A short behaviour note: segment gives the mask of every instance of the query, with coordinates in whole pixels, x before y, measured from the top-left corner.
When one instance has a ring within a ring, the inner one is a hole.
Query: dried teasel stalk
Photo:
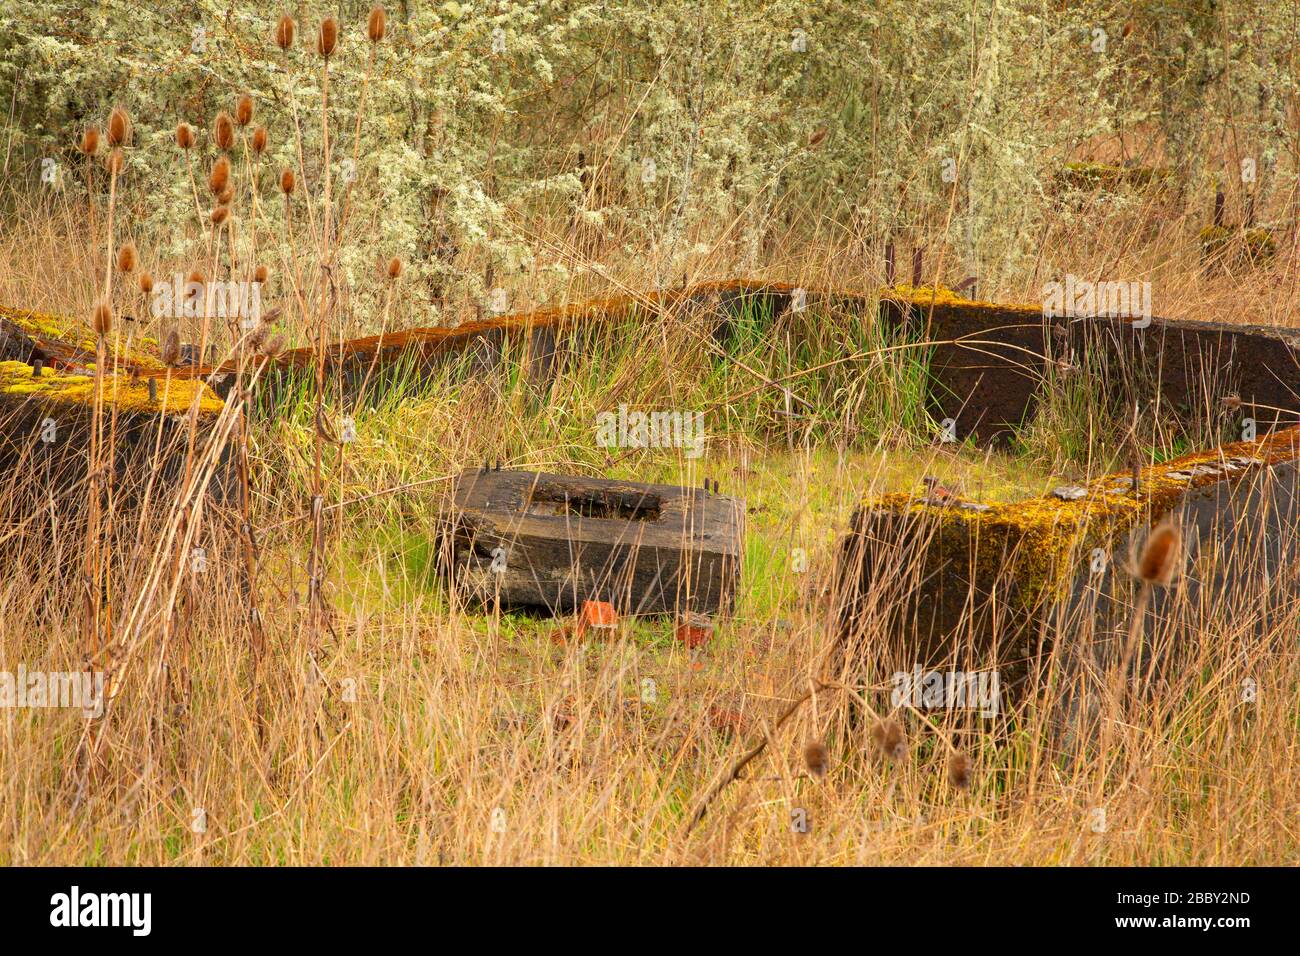
[[[337,19],[333,17],[328,17],[320,23],[317,40],[317,50],[319,55],[327,59],[334,54],[337,46],[339,25]]]
[[[180,361],[181,351],[179,333],[173,329],[168,332],[163,341],[160,351],[160,359],[165,366],[176,366]]]
[[[278,20],[275,32],[275,42],[282,51],[286,51],[293,45],[295,32],[295,24],[292,18],[287,14],[282,14]]]
[[[129,142],[132,130],[129,115],[123,107],[115,106],[110,113],[108,125],[108,144],[115,147],[125,145]]]
[[[210,191],[215,195],[219,194],[228,186],[231,172],[231,164],[229,158],[223,155],[215,162],[210,172],[208,182]]]
[[[1153,529],[1148,536],[1136,566],[1137,575],[1145,584],[1167,586],[1174,580],[1180,568],[1182,553],[1182,535],[1177,526],[1170,522],[1164,522]]]
[[[367,23],[367,32],[369,40],[373,43],[380,43],[385,38],[387,20],[385,11],[382,6],[376,5],[370,10]]]
[[[223,110],[218,113],[214,122],[214,133],[216,145],[223,151],[228,151],[233,147],[235,139],[234,124],[229,114]]]
[[[117,266],[119,271],[125,273],[133,272],[137,264],[138,257],[136,247],[134,242],[128,242],[119,249],[117,259]]]
[[[113,321],[113,313],[110,304],[106,301],[100,301],[94,309],[92,317],[92,326],[97,335],[103,337],[111,333]]]

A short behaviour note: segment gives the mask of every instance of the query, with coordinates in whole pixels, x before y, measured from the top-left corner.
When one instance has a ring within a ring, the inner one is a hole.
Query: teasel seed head
[[[140,292],[147,295],[153,292],[154,282],[151,272],[145,271],[140,273],[138,280],[138,285]]]
[[[129,116],[125,109],[120,106],[115,106],[110,114],[108,125],[108,141],[111,146],[120,146],[128,143],[131,135],[131,124]]]
[[[257,126],[253,133],[251,142],[254,153],[260,156],[265,151],[268,141],[268,134],[264,126]]]
[[[258,350],[260,354],[268,358],[275,358],[284,351],[284,342],[283,337],[279,335],[275,335],[270,337],[263,342]]]
[[[110,304],[106,301],[101,300],[96,306],[93,313],[93,327],[96,334],[102,337],[107,335],[112,331],[113,313]]]
[[[252,121],[254,109],[254,103],[251,95],[246,93],[241,96],[237,102],[236,111],[236,119],[241,127],[247,127]]]
[[[373,43],[379,43],[384,39],[386,32],[386,13],[382,6],[376,5],[371,9],[368,17],[367,28],[369,40]]]
[[[280,187],[283,193],[287,196],[292,195],[295,189],[296,182],[294,173],[292,169],[287,167],[281,172],[280,183]]]
[[[906,740],[902,728],[897,721],[892,718],[886,718],[876,721],[871,730],[871,738],[874,745],[890,760],[900,760],[906,752]]]
[[[260,284],[265,283],[269,276],[269,268],[264,264],[259,264],[256,268],[254,274],[254,281]]]
[[[119,249],[117,259],[117,265],[120,272],[127,273],[133,272],[137,264],[137,250],[134,242],[128,242]]]
[[[104,161],[110,173],[115,175],[120,174],[124,169],[125,165],[124,152],[119,148],[113,148]]]
[[[186,122],[179,122],[176,128],[175,140],[178,147],[182,150],[189,150],[194,146],[196,138],[194,128]]]
[[[949,781],[956,789],[965,789],[969,787],[971,780],[971,760],[964,752],[956,751],[949,756],[947,772]]]
[[[214,122],[215,140],[218,148],[224,151],[230,150],[234,144],[234,124],[229,114],[224,111],[219,111]]]
[[[80,151],[85,155],[90,156],[97,152],[100,140],[100,130],[96,127],[92,126],[87,128],[83,133],[79,145]]]
[[[174,366],[179,363],[181,355],[179,333],[174,329],[168,332],[164,338],[160,351],[160,359],[165,366]]]
[[[230,205],[234,197],[234,190],[232,185],[228,184],[215,196],[219,205]]]
[[[1137,564],[1137,574],[1145,584],[1169,585],[1179,570],[1182,548],[1182,536],[1177,526],[1171,522],[1166,521],[1154,528],[1148,536]]]
[[[320,23],[318,34],[317,46],[318,54],[327,59],[335,52],[338,36],[338,21],[333,17],[328,17]]]
[[[828,769],[829,757],[826,746],[821,741],[814,740],[807,742],[803,753],[805,764],[811,776],[818,780],[824,778]]]
[[[230,210],[228,206],[224,205],[219,205],[212,209],[210,213],[210,220],[213,226],[219,227],[226,222],[230,215]]]
[[[403,270],[403,261],[398,257],[393,257],[389,262],[387,268],[387,274],[390,279],[395,280],[399,278]]]
[[[275,42],[282,51],[286,51],[293,45],[295,32],[295,24],[292,18],[287,14],[281,14],[277,24],[275,34]]]
[[[227,156],[223,155],[218,157],[210,172],[208,183],[210,190],[214,195],[220,193],[228,186],[231,172],[231,163]]]
[[[204,285],[205,279],[204,273],[198,269],[194,269],[189,274],[187,278],[187,283]]]

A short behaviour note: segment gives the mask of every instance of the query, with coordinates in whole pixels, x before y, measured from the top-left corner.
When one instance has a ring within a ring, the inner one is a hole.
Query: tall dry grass
[[[902,863],[941,864],[1240,864],[1295,861],[1296,734],[1300,703],[1290,568],[1241,568],[1242,587],[1193,600],[1177,581],[1142,623],[1143,670],[1083,608],[1049,622],[1056,639],[1015,710],[990,724],[963,712],[920,713],[888,704],[888,675],[916,663],[888,637],[888,609],[922,582],[905,553],[891,588],[871,597],[853,668],[830,674],[840,596],[829,587],[836,544],[861,499],[938,474],[970,493],[1007,497],[1047,480],[1060,463],[934,446],[919,400],[920,357],[868,361],[799,380],[797,417],[763,378],[817,365],[869,333],[870,316],[764,326],[722,356],[702,344],[698,314],[660,316],[598,340],[547,390],[529,382],[527,361],[506,361],[489,372],[466,359],[423,379],[403,376],[387,396],[360,402],[324,374],[328,350],[346,336],[387,326],[417,291],[391,285],[382,316],[357,317],[332,298],[330,266],[339,244],[369,224],[350,221],[326,174],[321,195],[289,194],[291,229],[274,247],[283,336],[317,350],[311,379],[285,388],[268,412],[253,396],[268,358],[249,330],[207,321],[185,332],[236,364],[235,398],[210,428],[190,422],[183,469],[101,523],[86,520],[84,485],[51,493],[46,474],[12,471],[3,493],[11,521],[0,542],[0,666],[110,672],[110,701],[98,721],[69,710],[0,710],[0,861],[17,864]],[[598,472],[695,484],[709,476],[748,502],[745,568],[735,611],[700,652],[674,643],[671,621],[627,621],[607,643],[557,643],[551,621],[471,606],[437,572],[439,515],[454,473],[487,458],[539,469]],[[1161,314],[1292,326],[1297,272],[1294,236],[1264,270],[1203,269],[1194,239],[1197,214],[1140,205],[1117,216],[1098,205],[1043,230],[1043,263],[1070,263],[1073,273],[1154,279]],[[111,220],[62,201],[10,196],[0,241],[0,302],[89,315],[128,210]],[[202,188],[214,155],[182,155],[208,249],[202,261],[144,262],[149,269],[238,277],[259,264],[236,258],[231,228],[259,229],[255,183],[280,173],[259,168],[242,127],[228,152],[238,172],[233,217],[212,215]],[[769,276],[819,286],[873,287],[883,280],[882,251],[853,236],[799,233],[817,211],[798,211],[790,234],[767,243]],[[620,405],[708,409],[709,452],[702,463],[666,451],[610,455],[593,445],[595,413]],[[103,556],[111,640],[87,648],[80,565],[89,549]],[[652,255],[621,257],[607,244],[606,289],[643,290],[663,277]],[[539,256],[589,262],[590,253],[559,214],[534,226]],[[577,283],[556,288],[534,270],[510,295],[519,307],[605,291]],[[737,260],[703,233],[680,240],[697,252],[686,278],[730,274]],[[1124,437],[1085,403],[1075,411],[1101,450]],[[981,298],[1035,299],[1046,270],[1015,288],[979,288]],[[927,248],[924,278],[952,280],[952,250]],[[229,451],[239,460],[235,496],[211,494]],[[133,463],[123,480],[140,483],[159,463],[160,449]],[[357,441],[337,442],[341,417],[355,418]],[[811,555],[809,571],[795,571],[794,548]],[[733,783],[718,787],[761,744]],[[1085,471],[1107,460],[1082,455]]]

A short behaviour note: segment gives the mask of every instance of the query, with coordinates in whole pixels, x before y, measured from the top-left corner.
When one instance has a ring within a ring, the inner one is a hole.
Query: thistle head
[[[286,51],[293,45],[295,32],[295,24],[292,18],[287,14],[282,14],[278,20],[275,32],[275,42],[282,51]]]
[[[370,10],[367,23],[367,31],[369,40],[373,43],[379,43],[384,39],[386,32],[386,13],[382,6],[376,5]]]
[[[129,273],[133,272],[137,264],[137,250],[134,242],[128,242],[119,249],[117,257],[117,266],[119,271],[125,273]]]
[[[1147,585],[1156,584],[1166,586],[1172,582],[1178,571],[1182,553],[1182,536],[1177,526],[1166,521],[1154,528],[1148,536],[1138,561],[1136,569],[1138,577]]]
[[[949,757],[947,770],[949,782],[957,789],[965,789],[969,787],[971,780],[971,760],[964,752],[954,751]]]
[[[320,23],[318,32],[317,45],[318,54],[327,60],[334,54],[337,45],[339,24],[335,17],[328,17]]]
[[[233,121],[229,114],[223,110],[217,113],[214,125],[216,143],[219,149],[227,151],[233,147],[235,138]]]
[[[110,145],[115,147],[124,145],[129,142],[132,130],[129,115],[124,108],[119,105],[114,107],[110,114],[108,124],[108,141]]]
[[[229,185],[231,170],[231,164],[228,156],[220,155],[214,164],[210,172],[208,181],[209,189],[214,195],[219,194]]]
[[[113,320],[113,314],[111,306],[107,301],[101,300],[96,306],[92,315],[92,323],[95,333],[102,338],[111,332]]]
[[[874,745],[890,760],[900,760],[906,752],[906,740],[901,726],[892,718],[885,718],[876,721],[871,730],[871,738]]]

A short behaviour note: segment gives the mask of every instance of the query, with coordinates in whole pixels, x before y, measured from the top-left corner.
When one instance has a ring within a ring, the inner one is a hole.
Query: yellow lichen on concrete
[[[92,362],[97,349],[97,340],[94,332],[87,323],[70,317],[0,306],[0,320],[9,322],[37,342],[64,346],[69,352],[84,353]],[[138,337],[128,345],[120,331],[110,336],[108,342],[110,355],[116,355],[116,364],[148,373],[163,372],[165,368],[159,358],[157,341],[150,337]]]
[[[1300,457],[1300,428],[1291,428],[1252,442],[1241,442],[1192,454],[1141,470],[1139,477],[1140,494],[1131,493],[1131,475],[1111,475],[1091,481],[1076,500],[1065,500],[1052,494],[1009,504],[981,504],[949,499],[937,502],[913,495],[896,493],[870,497],[862,502],[863,513],[909,515],[934,521],[934,536],[927,545],[927,562],[934,568],[951,563],[967,572],[982,589],[991,589],[998,579],[1014,578],[1016,597],[1028,610],[1044,598],[1056,596],[1073,578],[1078,556],[1145,521],[1152,521],[1173,510],[1189,491],[1220,482],[1237,480],[1260,468]]]
[[[1005,313],[1010,312],[1029,314],[1041,318],[1043,311],[1042,305],[1023,303],[997,303],[968,299],[943,286],[914,286],[907,284],[897,284],[893,286],[880,288],[879,295],[882,300],[888,300],[904,304],[926,307],[933,305],[977,309],[983,309]]]
[[[104,376],[103,393],[105,408],[138,413],[188,413],[197,396],[199,416],[205,417],[219,415],[225,403],[200,380],[156,379],[156,399],[150,399],[148,384],[145,379],[132,380],[131,376],[119,373]],[[96,384],[94,374],[71,374],[46,370],[39,376],[33,375],[33,368],[23,361],[0,362],[0,395],[35,399],[85,408],[94,404]]]

